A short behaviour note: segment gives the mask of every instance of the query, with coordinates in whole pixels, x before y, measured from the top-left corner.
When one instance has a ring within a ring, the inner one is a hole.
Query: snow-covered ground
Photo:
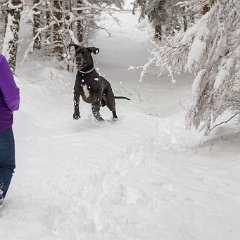
[[[233,122],[215,129],[208,137],[203,137],[199,133],[186,131],[184,121],[185,111],[181,105],[187,107],[191,100],[191,85],[192,77],[188,75],[180,75],[173,89],[170,79],[166,74],[156,78],[156,69],[152,68],[145,77],[143,83],[138,83],[140,70],[127,70],[129,66],[143,65],[148,59],[151,46],[148,26],[143,24],[137,28],[137,18],[127,13],[121,13],[122,27],[112,26],[112,38],[101,31],[91,43],[100,48],[99,55],[94,56],[96,65],[112,84],[115,94],[130,97],[132,101],[117,100],[118,121],[113,122],[109,110],[104,108],[101,112],[106,121],[102,123],[97,122],[92,118],[90,105],[81,102],[81,118],[78,122],[72,120],[73,109],[72,92],[75,74],[59,70],[36,60],[26,63],[17,69],[17,81],[21,91],[21,110],[15,114],[15,132],[17,156],[17,168],[4,207],[0,211],[0,239],[11,240],[171,240],[240,240],[240,185],[239,130]]]

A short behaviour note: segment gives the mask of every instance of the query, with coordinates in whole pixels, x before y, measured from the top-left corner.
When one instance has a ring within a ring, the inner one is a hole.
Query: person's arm
[[[4,100],[7,106],[11,111],[15,111],[18,110],[20,101],[19,93],[19,89],[16,84],[11,70],[7,61],[5,57],[3,57],[0,62],[0,88],[3,94]]]

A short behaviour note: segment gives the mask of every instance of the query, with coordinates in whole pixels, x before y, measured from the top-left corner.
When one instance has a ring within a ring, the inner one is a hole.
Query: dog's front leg
[[[80,117],[79,105],[80,99],[80,92],[78,91],[74,91],[74,110],[73,119],[78,120]]]
[[[92,104],[92,112],[95,118],[99,121],[103,121],[105,120],[101,117],[100,112],[100,105],[101,107],[100,97],[97,95],[95,95],[95,100]]]

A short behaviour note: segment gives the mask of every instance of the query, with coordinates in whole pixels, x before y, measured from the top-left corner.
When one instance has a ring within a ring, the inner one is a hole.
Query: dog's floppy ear
[[[94,47],[87,47],[87,48],[91,53],[98,54],[99,53],[99,49]]]
[[[75,49],[76,50],[81,46],[76,45],[78,44],[71,43],[68,45],[68,49],[69,48],[73,46]]]

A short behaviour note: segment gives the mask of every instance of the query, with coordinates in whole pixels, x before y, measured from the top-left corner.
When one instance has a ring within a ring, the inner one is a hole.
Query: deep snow
[[[112,122],[110,112],[106,109],[101,110],[105,123],[98,123],[92,118],[90,105],[81,102],[81,118],[78,122],[72,120],[73,109],[72,92],[75,74],[59,70],[48,64],[33,59],[17,69],[17,82],[21,89],[21,109],[15,116],[15,133],[17,152],[17,168],[4,207],[0,211],[0,239],[9,240],[104,240],[234,240],[238,240],[240,235],[240,187],[239,130],[234,121],[215,130],[206,138],[197,133],[185,130],[184,117],[185,111],[181,105],[188,107],[191,100],[191,87],[192,75],[179,75],[173,89],[170,77],[165,74],[157,78],[157,69],[151,68],[142,83],[138,82],[141,70],[126,70],[131,66],[143,65],[147,61],[151,47],[149,29],[146,23],[138,27],[136,17],[121,12],[122,26],[112,25],[112,38],[100,31],[93,41],[95,46],[100,48],[100,53],[94,57],[97,68],[111,82],[116,95],[124,95],[131,98],[131,102],[117,99],[118,121]]]

